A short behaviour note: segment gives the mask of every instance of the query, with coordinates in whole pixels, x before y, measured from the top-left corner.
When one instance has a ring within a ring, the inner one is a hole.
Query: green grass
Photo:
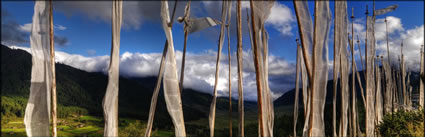
[[[66,132],[76,135],[81,135],[90,133],[95,132],[99,130],[101,130],[104,128],[93,126],[85,126],[87,127],[78,128],[70,130],[63,130]]]
[[[70,117],[57,119],[62,122],[58,124],[58,136],[63,136],[67,137],[72,136],[85,136],[83,135],[92,136],[103,136],[103,117],[85,116],[72,116]],[[9,121],[7,124],[2,124],[1,136],[11,137],[22,136],[26,136],[25,129],[22,118],[17,118]],[[208,118],[204,118],[194,121],[187,122],[186,125],[192,125],[192,129],[187,129],[188,136],[205,135],[207,135],[208,127]],[[227,134],[222,131],[228,131],[228,117],[227,112],[218,112],[216,116],[216,122],[215,131],[218,135]],[[131,132],[128,127],[126,131],[124,129],[134,123],[138,122],[142,125],[136,126],[137,128],[131,130],[145,130],[146,124],[146,120],[139,120],[131,118],[119,118],[120,123],[119,132]],[[174,128],[168,129],[159,129],[153,128],[152,136],[159,137],[167,137],[174,136]],[[232,119],[233,123],[234,132],[237,132],[237,123],[238,118],[237,116],[237,112],[235,112]],[[253,123],[258,117],[254,116],[252,117],[245,118],[245,124]],[[197,133],[193,135],[194,133],[188,130],[201,130],[205,133],[199,134]],[[80,128],[77,127],[82,124],[85,126]],[[12,131],[14,134],[12,135],[8,134]],[[155,121],[156,123],[161,121]],[[198,125],[194,127],[193,125]]]
[[[81,115],[80,120],[84,120],[97,122],[101,122],[102,120],[102,118],[90,116],[82,116]]]
[[[169,137],[174,135],[173,131],[159,131],[155,132],[152,136],[165,137]]]

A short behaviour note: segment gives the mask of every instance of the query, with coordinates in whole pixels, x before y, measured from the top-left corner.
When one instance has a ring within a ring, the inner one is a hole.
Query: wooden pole
[[[368,25],[367,18],[366,20],[366,30],[365,45],[365,61],[366,69],[364,71],[366,75],[364,75],[365,77],[366,87],[367,89],[368,85],[368,81],[366,77],[366,76],[367,74],[368,76],[368,71],[371,71],[367,69],[368,59],[367,60],[368,54],[367,39],[368,34],[367,31]],[[365,107],[366,105],[365,110],[366,111],[365,118],[365,127],[367,128],[368,127],[367,124],[368,117],[367,112],[368,114],[367,110],[368,110],[367,104],[367,100],[365,100]],[[368,12],[368,5],[366,5],[366,17],[366,19],[369,13]],[[366,89],[366,97],[367,99],[367,94],[368,90]],[[367,137],[367,129],[366,129],[365,134]]]
[[[334,25],[334,54],[333,71],[333,107],[333,114],[332,118],[333,132],[333,136],[336,137],[337,137],[337,133],[336,118],[336,106],[337,90],[338,76],[339,74],[337,70],[338,70],[337,65],[336,66],[337,61],[334,61],[338,58],[340,58],[340,56],[337,51],[340,51],[340,47],[339,45],[337,49],[336,43],[337,37],[336,39],[337,33],[336,35],[337,31],[335,31],[336,27]],[[334,23],[336,26],[337,22],[337,19],[334,19]],[[335,11],[337,7],[337,4],[335,4]],[[336,17],[338,13],[335,13]],[[298,76],[298,72],[297,71],[296,75],[297,73],[297,77]],[[297,78],[296,80],[298,80]]]
[[[311,77],[310,84],[312,88],[310,96],[310,107],[309,128],[309,137],[312,137],[313,117],[314,111],[314,107],[313,107],[315,86],[314,86],[315,66],[315,59],[316,61],[314,49],[316,45],[316,37],[314,32],[313,39],[313,50],[312,57],[313,55],[312,60]],[[314,18],[314,31],[315,33],[318,25],[317,24],[318,19],[315,16]],[[314,10],[315,14],[317,12],[317,8],[319,4],[318,1],[315,1],[315,5]],[[308,64],[307,62],[306,64]]]
[[[242,45],[242,19],[241,1],[239,0],[237,2],[237,46],[237,52],[238,72],[238,89],[239,97],[238,101],[239,113],[239,135],[240,137],[244,137],[244,109],[243,90],[243,74],[242,76],[243,70],[243,64],[242,60],[243,56],[242,57],[243,52]]]
[[[186,12],[189,12],[186,14],[185,12],[184,20],[183,19],[184,27],[184,45],[182,61],[181,68],[180,81],[179,85],[180,91],[181,94],[183,90],[184,75],[185,61],[187,45],[188,33],[188,31],[187,26],[188,28],[187,19],[189,18],[190,14],[190,3],[191,1],[189,0],[187,4],[187,6],[188,10]]]
[[[355,78],[356,72],[355,74],[355,69],[352,69],[352,116],[352,131],[353,131],[351,135],[353,136],[357,136],[356,125],[357,124],[355,124],[357,120],[356,115],[356,102],[355,85]],[[352,68],[356,67],[355,66],[354,49],[354,15],[354,8],[352,8],[351,25],[352,23],[352,38],[350,44],[351,42],[352,63]]]
[[[156,109],[157,99],[160,87],[161,87],[162,76],[164,72],[164,68],[166,55],[168,51],[168,42],[166,39],[165,42],[164,47],[160,63],[160,68],[159,70],[155,88],[152,96],[149,114],[145,135],[145,137],[150,137],[153,123],[155,111]],[[169,25],[172,27],[175,14],[176,6],[178,1],[176,0],[173,9],[173,11],[170,22],[171,21]],[[151,122],[152,124],[150,124]]]
[[[229,8],[227,17],[227,21],[226,28],[227,32],[228,50],[228,79],[229,97],[229,130],[229,137],[232,137],[232,103],[231,86],[231,58],[230,41],[230,29],[229,29],[231,21],[231,7],[229,4],[228,9]],[[228,3],[230,4],[231,2]]]
[[[253,48],[254,54],[254,61],[256,73],[256,79],[257,91],[258,117],[258,123],[260,132],[258,136],[263,137],[264,133],[263,125],[262,112],[262,86],[263,86],[261,81],[262,81],[260,72],[261,73],[259,69],[259,59],[258,57],[260,53],[259,52],[257,49],[257,38],[255,37],[257,33],[255,29],[256,28],[255,19],[255,13],[253,7],[253,0],[250,0],[251,13],[251,17],[252,33],[254,37],[253,40],[253,44],[254,50]]]
[[[50,48],[51,60],[52,78],[51,93],[52,97],[52,135],[53,137],[57,137],[57,106],[56,87],[56,82],[55,63],[55,55],[54,40],[54,36],[53,17],[53,11],[52,0],[49,1],[50,9],[49,21],[50,23]]]
[[[312,80],[312,72],[311,68],[312,69],[310,65],[311,65],[310,59],[308,53],[309,48],[308,50],[309,45],[303,45],[303,42],[301,41],[304,41],[303,36],[303,31],[301,31],[302,25],[299,21],[296,23],[298,23],[298,27],[300,35],[301,42],[303,54],[303,56],[306,68],[308,75],[308,77],[311,84]],[[299,14],[296,9],[297,9],[297,6],[294,6],[295,11],[297,19],[297,20],[300,20]],[[297,4],[296,0],[294,0],[294,5],[298,5]]]

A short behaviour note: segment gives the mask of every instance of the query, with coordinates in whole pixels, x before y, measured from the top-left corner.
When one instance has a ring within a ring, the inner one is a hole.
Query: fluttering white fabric
[[[311,119],[310,124],[311,122],[311,136],[325,136],[324,121],[324,109],[326,96],[328,75],[328,36],[330,29],[332,18],[331,11],[329,7],[329,1],[315,1],[315,28],[314,35],[313,58],[313,70],[312,68],[313,76],[313,82],[312,89],[313,89],[311,94],[312,98],[311,103],[312,110]]]
[[[301,71],[302,87],[303,102],[304,110],[304,117],[305,117],[309,114],[307,113],[309,109],[308,101],[309,97],[308,99],[309,93],[308,91],[310,91],[308,87],[308,76],[304,61],[303,55],[300,56]],[[302,55],[302,52],[301,53]]]
[[[175,136],[178,137],[186,136],[183,114],[179,84],[177,73],[176,64],[176,60],[174,52],[174,48],[171,27],[169,24],[170,20],[169,12],[168,3],[167,1],[161,1],[161,12],[162,26],[166,35],[168,43],[168,50],[166,58],[164,75],[163,79],[164,95],[166,103],[167,109],[172,119],[175,130]]]
[[[376,15],[374,16],[382,15],[395,10],[398,6],[396,5],[392,5],[385,8],[376,10],[375,10],[374,14]]]
[[[375,60],[377,60],[377,66],[375,67],[376,71],[376,100],[375,104],[376,118],[376,125],[377,125],[382,121],[383,115],[383,109],[382,104],[383,106],[382,100],[382,96],[381,79],[381,71],[379,67],[379,58]]]
[[[367,34],[366,61],[366,104],[367,102],[366,109],[366,136],[374,136],[375,134],[374,130],[375,128],[374,121],[375,123],[375,111],[374,107],[375,97],[374,98],[375,88],[374,68],[375,64],[374,62],[375,52],[375,42],[374,29],[375,17],[373,16],[367,16]]]
[[[348,20],[347,13],[347,8],[346,1],[335,1],[335,26],[334,37],[335,35],[334,44],[334,59],[334,106],[336,106],[336,98],[337,84],[339,71],[341,71],[341,95],[342,99],[341,100],[341,104],[340,125],[339,136],[347,136],[347,128],[348,122],[347,117],[349,102],[349,95],[348,76],[349,66],[347,56],[347,46],[348,42],[347,27]],[[334,132],[334,136],[336,136],[336,125],[334,125]],[[334,124],[336,123],[336,115],[333,115]],[[336,112],[333,113],[336,114]]]
[[[303,59],[308,61],[306,62],[305,60],[306,65],[304,66],[308,66],[312,67],[312,61],[310,57],[309,51],[311,50],[313,42],[313,27],[312,18],[309,10],[307,1],[300,1],[294,0],[294,4],[295,10],[297,17],[298,24],[301,42],[303,49],[303,53],[307,58]],[[310,68],[306,67],[308,68],[306,69],[312,69]],[[311,70],[306,70],[309,71]]]
[[[52,72],[50,54],[49,22],[50,8],[48,1],[35,1],[33,20],[31,31],[30,39],[32,58],[31,82],[29,99],[25,111],[24,122],[27,136],[31,137],[34,136],[50,136],[49,127],[50,114],[51,92]]]
[[[297,56],[296,63],[296,76],[295,89],[295,93],[294,110],[294,115],[293,113],[294,121],[294,129],[293,127],[294,133],[294,137],[296,137],[296,127],[298,115],[299,93],[299,80],[301,63],[300,60],[302,55],[300,47],[297,42],[297,53],[296,58]]]
[[[401,89],[402,87],[403,102],[403,106],[406,106],[407,104],[407,95],[406,78],[406,73],[404,60],[403,47],[403,43],[401,43],[401,49],[400,53],[401,57],[400,67],[401,81],[402,86]]]
[[[308,87],[309,83],[310,83],[311,79],[307,78],[309,77],[307,65],[311,67],[312,61],[310,58],[309,50],[311,49],[313,41],[313,25],[307,1],[294,1],[295,12],[296,12],[299,30],[301,42],[302,47],[303,45],[303,60],[302,71],[303,97],[304,107],[305,121],[303,129],[303,136],[308,136],[309,130],[311,103],[310,102],[311,87]]]
[[[392,110],[392,84],[393,86],[392,82],[390,66],[386,61],[382,61],[383,71],[384,71],[385,83],[385,87],[384,102],[384,112],[386,113],[390,113]]]
[[[250,13],[254,13],[252,21],[254,24],[255,28],[252,28],[255,33],[253,37],[256,42],[254,48],[258,48],[252,52],[258,51],[256,52],[260,54],[253,54],[258,56],[254,57],[258,59],[258,70],[256,70],[260,78],[257,78],[257,85],[261,85],[261,95],[262,93],[261,99],[262,111],[261,109],[262,115],[262,121],[261,126],[259,126],[259,131],[261,131],[260,127],[263,128],[263,132],[258,132],[260,136],[273,136],[274,113],[272,100],[268,82],[268,34],[264,26],[265,21],[268,17],[271,11],[272,6],[274,5],[274,1],[251,1],[251,10],[254,11]],[[262,84],[258,84],[259,81]]]
[[[420,93],[419,101],[420,107],[421,105],[424,109],[424,95],[425,83],[425,79],[423,78],[425,74],[425,66],[424,62],[425,60],[424,49],[424,45],[422,45],[420,53],[421,54],[421,58],[420,61],[421,59],[420,70],[420,76],[421,74],[422,78],[420,78],[420,84],[419,95]]]
[[[199,31],[205,29],[209,27],[215,26],[219,24],[220,24],[220,22],[209,17],[202,17],[204,18],[189,19],[188,22],[188,32],[191,33]]]
[[[166,41],[164,47],[160,63],[160,66],[157,79],[155,88],[151,99],[151,103],[150,107],[148,120],[146,128],[145,135],[143,136],[147,137],[151,136],[151,132],[153,124],[157,102],[157,100],[161,83],[162,79],[164,73],[165,61],[164,61],[167,54],[168,48],[168,41]]]
[[[221,56],[222,47],[224,40],[224,33],[225,25],[223,24],[221,24],[220,31],[219,42],[217,54],[216,68],[215,75],[215,81],[214,85],[213,98],[210,107],[209,119],[210,135],[212,137],[214,136],[215,116],[216,106],[217,89],[219,73],[220,60]],[[222,6],[222,15],[221,20],[222,22],[226,22],[227,8],[228,10],[229,1],[223,1]]]
[[[119,59],[120,37],[120,33],[122,21],[122,1],[114,0],[112,6],[112,43],[111,54],[108,72],[108,83],[105,95],[102,102],[103,106],[105,123],[104,132],[104,136],[109,137],[114,136],[118,136],[118,104],[119,82]]]

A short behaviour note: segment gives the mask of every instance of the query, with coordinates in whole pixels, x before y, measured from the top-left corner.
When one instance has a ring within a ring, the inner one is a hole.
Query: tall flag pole
[[[255,14],[256,10],[254,10],[254,4],[253,0],[250,0],[251,14],[251,19],[252,37],[253,35],[252,41],[254,57],[254,62],[256,73],[256,78],[257,92],[258,112],[258,121],[259,133],[258,131],[259,137],[263,137],[264,135],[263,115],[262,95],[263,85],[260,72],[260,61],[259,57],[260,51],[257,50],[258,43],[257,33],[258,33],[256,28],[257,23],[255,23],[256,17],[255,19]]]
[[[153,124],[155,113],[157,101],[158,96],[161,83],[163,76],[164,71],[165,61],[164,61],[168,52],[168,40],[165,40],[165,42],[164,47],[161,59],[160,64],[158,75],[155,88],[152,96],[151,103],[150,107],[148,120],[146,129],[145,134],[144,136],[147,137],[151,136],[151,132]],[[173,11],[171,17],[171,21],[169,24],[171,29],[172,27],[178,0],[175,0]]]
[[[324,108],[325,104],[326,94],[328,75],[328,41],[328,35],[330,31],[330,27],[332,19],[328,1],[315,1],[315,11],[314,26],[320,26],[322,27],[314,27],[313,51],[312,70],[313,78],[312,87],[312,91],[310,95],[311,100],[310,121],[310,129],[309,136],[325,136],[324,129]]]
[[[239,97],[238,101],[239,121],[239,135],[240,137],[244,137],[244,108],[243,85],[243,74],[242,76],[243,70],[243,60],[242,37],[242,18],[241,1],[239,0],[237,2],[237,14],[236,12],[237,18],[237,49],[238,77],[238,97]]]
[[[55,54],[54,41],[54,37],[53,18],[53,11],[52,0],[49,1],[50,10],[49,14],[50,30],[50,51],[51,59],[50,64],[51,62],[52,76],[52,83],[51,87],[52,97],[52,135],[53,137],[57,137],[57,106],[56,87],[56,82],[55,63]]]
[[[273,103],[271,97],[271,93],[268,82],[268,34],[264,26],[265,22],[269,15],[272,7],[276,1],[250,1],[251,11],[251,19],[253,42],[253,49],[255,69],[256,74],[257,92],[257,98],[259,110],[259,130],[260,136],[273,136],[274,112],[273,107]]]
[[[294,126],[293,130],[294,137],[296,137],[296,128],[298,115],[299,93],[299,80],[301,65],[300,58],[301,60],[301,53],[300,46],[298,42],[298,37],[296,40],[297,47],[296,62],[296,76],[295,89],[295,93],[294,110],[294,115],[293,113],[294,121],[293,126]]]
[[[122,0],[114,0],[112,3],[112,43],[111,54],[108,72],[108,83],[105,95],[102,102],[103,106],[105,122],[104,132],[104,136],[118,136],[118,103],[119,81],[119,59],[120,37],[120,33],[122,21]]]
[[[424,107],[424,89],[425,84],[424,80],[425,82],[424,76],[425,78],[425,61],[424,46],[422,43],[420,53],[421,60],[420,58],[421,61],[420,66],[420,81],[419,98],[419,104],[423,109]]]
[[[163,79],[164,95],[165,100],[168,112],[172,120],[175,130],[175,136],[177,137],[186,136],[185,126],[184,121],[182,105],[181,96],[178,79],[176,65],[176,60],[174,50],[174,45],[172,32],[170,23],[172,22],[170,19],[168,4],[168,1],[161,1],[161,18],[162,26],[168,42],[168,50],[167,55],[165,61],[166,61]]]
[[[186,56],[187,43],[188,35],[188,22],[190,15],[190,5],[191,1],[189,0],[186,5],[183,19],[184,21],[184,46],[182,60],[181,66],[180,83],[179,81],[180,93],[181,93],[183,89],[184,75],[185,62]],[[176,3],[175,5],[177,5]]]
[[[334,35],[334,53],[333,72],[333,115],[332,119],[333,129],[333,136],[335,137],[337,136],[336,117],[336,109],[337,89],[337,84],[339,79],[340,61],[340,48],[341,44],[339,43],[341,38],[340,35],[342,34],[337,34],[340,30],[344,22],[343,17],[344,15],[340,15],[338,14],[343,14],[344,11],[342,6],[344,1],[335,1],[335,16],[334,25],[335,23],[334,30],[335,28]]]
[[[25,128],[27,136],[48,136],[53,135],[49,133],[50,129],[51,103],[51,95],[53,75],[51,61],[51,53],[52,51],[50,42],[52,42],[49,37],[50,27],[50,22],[49,18],[51,10],[50,9],[51,7],[47,1],[35,1],[33,19],[32,17],[32,22],[30,40],[32,60],[30,92],[28,102],[26,106],[24,120]]]
[[[227,11],[228,8],[227,7],[229,2],[227,1],[223,1],[222,8],[222,12],[221,21],[222,23],[220,29],[219,43],[218,47],[216,64],[215,79],[214,86],[213,97],[210,108],[209,118],[210,136],[211,137],[215,136],[214,135],[215,120],[216,104],[217,90],[219,74],[219,70],[220,62],[222,47],[224,40],[224,32],[226,19]]]
[[[227,13],[228,11],[227,20],[226,29],[227,33],[228,51],[228,81],[229,99],[229,137],[232,137],[232,100],[231,83],[231,58],[230,41],[230,31],[231,17],[231,11],[232,3],[230,0],[228,3],[228,8]],[[223,23],[224,25],[224,22]]]
[[[353,132],[352,134],[353,136],[357,136],[357,130],[356,126],[357,116],[356,101],[357,101],[355,89],[355,79],[356,73],[354,68],[356,68],[355,64],[354,51],[354,16],[354,8],[352,8],[351,22],[352,36],[351,40],[350,44],[351,42],[352,62],[352,95],[351,93],[352,98],[351,102],[352,106],[352,121],[353,119],[352,125],[353,129],[352,127]]]

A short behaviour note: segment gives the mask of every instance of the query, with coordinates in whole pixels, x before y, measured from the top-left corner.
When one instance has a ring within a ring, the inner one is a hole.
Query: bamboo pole
[[[385,17],[384,23],[385,21],[386,29],[386,41],[387,51],[387,55],[388,63],[390,63],[391,65],[390,56],[389,42],[388,37],[388,27],[387,20]]]
[[[294,109],[294,113],[293,118],[294,116],[294,121],[293,126],[294,126],[293,130],[294,134],[294,137],[296,137],[296,129],[298,114],[298,108],[299,100],[298,102],[299,96],[299,79],[301,66],[300,57],[300,47],[298,41],[298,37],[296,40],[297,47],[296,60],[296,75],[295,90],[295,94]]]
[[[308,76],[310,84],[311,82],[312,84],[312,78],[313,80],[312,75],[313,75],[312,73],[312,69],[310,65],[311,65],[308,51],[309,50],[308,47],[310,45],[304,45],[303,42],[301,42],[302,47],[303,55],[304,60],[307,71]],[[302,33],[301,28],[303,28],[301,23],[298,21],[297,24],[298,22],[298,27],[299,31],[301,38],[300,36],[301,41],[304,41],[303,36],[302,38],[303,34],[303,31]],[[297,19],[297,20],[300,20],[299,13],[297,11],[297,5],[296,7],[297,3],[296,0],[292,1],[294,2],[294,7]]]
[[[363,61],[363,59],[361,47],[358,35],[357,36],[357,43],[359,51],[360,56],[361,66],[363,70],[365,69]],[[364,71],[363,72],[364,74]]]
[[[358,71],[355,61],[354,64],[356,67],[355,66],[356,71],[355,69],[356,72],[357,80],[360,86],[359,86],[361,90],[361,94],[364,106],[365,105],[366,105],[364,92],[361,81],[359,72]],[[363,60],[360,43],[358,36],[357,34],[357,43],[360,55],[361,66],[362,66],[364,77],[365,75],[365,67],[362,65],[364,65]]]
[[[191,1],[189,0],[187,4],[187,5],[184,17],[183,16],[184,28],[184,46],[182,58],[181,71],[180,78],[179,89],[180,87],[180,92],[181,94],[183,90],[184,74],[185,62],[186,54],[187,44],[188,34],[188,30],[187,26],[188,28],[187,20],[189,19],[190,15],[190,3]]]
[[[230,29],[229,29],[231,21],[231,2],[229,2],[228,9],[227,21],[226,28],[227,32],[228,50],[228,76],[229,100],[229,133],[229,137],[232,137],[232,100],[231,83],[231,58],[230,41]]]
[[[337,22],[337,19],[335,19],[334,22],[335,26],[334,27],[334,54],[333,71],[333,107],[333,115],[332,119],[333,129],[333,136],[335,137],[337,136],[336,129],[337,129],[336,122],[336,104],[337,92],[338,74],[339,76],[337,65],[337,59],[340,58],[340,54],[337,54],[340,52],[336,52],[341,50],[339,49],[341,45],[340,44],[337,49],[336,43],[337,45],[336,41],[337,31],[335,31]],[[335,4],[335,11],[337,8],[337,4]],[[298,77],[298,71],[297,73],[297,77]],[[337,15],[337,13],[334,14]],[[339,64],[341,64],[340,62]],[[295,79],[297,80],[299,79]],[[297,58],[298,60],[298,57]]]
[[[54,37],[53,16],[53,9],[52,0],[49,1],[50,9],[49,17],[50,27],[50,48],[51,60],[52,78],[51,92],[52,98],[52,135],[53,137],[57,137],[57,106],[56,87],[56,81],[55,62],[55,56]]]
[[[422,108],[423,110],[424,106],[424,90],[425,82],[424,84],[425,78],[424,80],[425,75],[424,70],[425,72],[424,66],[425,68],[424,59],[425,59],[424,54],[424,46],[422,43],[420,51],[420,79],[419,96],[419,104]]]
[[[159,70],[155,88],[152,96],[149,114],[149,116],[145,133],[144,137],[150,137],[154,119],[157,101],[158,95],[160,89],[161,83],[163,77],[165,61],[166,55],[168,51],[168,42],[166,39],[165,42],[164,47],[160,63],[160,68]],[[177,8],[177,3],[178,1],[176,0],[174,5],[172,14],[170,22],[170,27],[172,28],[174,18],[175,14],[176,6]]]
[[[352,32],[351,46],[352,60],[352,116],[351,114],[352,118],[352,136],[357,136],[357,132],[355,126],[356,120],[356,102],[355,85],[355,76],[356,74],[353,68],[355,67],[354,48],[354,14],[354,8],[352,8],[352,14],[351,18]]]
[[[312,137],[313,117],[314,111],[313,103],[314,101],[314,84],[315,68],[315,54],[317,53],[313,52],[316,50],[314,50],[316,42],[316,35],[314,32],[313,38],[313,47],[312,60],[311,77],[310,84],[312,88],[310,96],[310,107],[309,128],[309,137]],[[317,22],[318,20],[315,16],[314,18],[314,31],[315,33],[317,29]],[[314,12],[317,13],[317,8],[319,5],[318,1],[315,1]],[[306,64],[308,64],[307,62]]]
[[[401,43],[401,52],[400,50],[401,54],[400,52],[401,56],[401,63],[400,61],[401,73],[400,71],[401,75],[402,85],[403,101],[403,105],[406,106],[407,104],[407,100],[406,96],[407,98],[406,93],[407,95],[406,87],[405,72],[404,58],[403,51],[403,40]]]
[[[366,77],[366,76],[370,70],[367,69],[368,59],[367,60],[368,55],[367,38],[368,34],[367,30],[368,26],[367,18],[366,21],[366,30],[365,45],[365,63],[366,69],[364,71],[366,75],[364,75],[366,84],[366,89],[368,87],[367,84],[368,86],[368,81]],[[368,125],[367,124],[368,117],[367,113],[368,115],[367,109],[368,111],[367,100],[365,100],[365,107],[366,105],[365,110],[366,114],[365,115],[365,125],[366,129],[365,134],[367,137],[367,129]],[[368,12],[368,5],[366,5],[366,19],[369,13]],[[368,92],[367,89],[366,90],[366,92]],[[366,96],[367,98],[367,93]]]
[[[214,84],[213,99],[210,108],[209,120],[210,132],[210,137],[213,137],[214,135],[215,120],[216,104],[217,89],[218,83],[219,74],[220,62],[222,47],[224,40],[224,33],[226,18],[226,9],[229,3],[230,2],[226,1],[223,0],[222,7],[222,14],[221,21],[222,23],[220,27],[219,43],[218,47],[216,64],[215,77]]]
[[[239,115],[239,135],[240,137],[244,137],[244,110],[243,91],[243,74],[242,76],[243,70],[243,66],[242,62],[243,58],[242,53],[243,55],[242,42],[242,18],[241,1],[239,0],[237,2],[237,47],[237,52],[238,72],[238,91],[239,97],[238,101]]]
[[[260,133],[259,131],[259,136],[262,137],[264,134],[263,124],[262,111],[262,86],[263,86],[261,81],[262,81],[260,72],[261,73],[259,69],[259,59],[258,57],[260,53],[259,52],[257,49],[258,45],[257,44],[257,39],[255,38],[253,38],[254,56],[254,61],[256,73],[256,79],[257,91],[258,117],[258,122]],[[253,8],[252,10],[253,4],[253,0],[250,0],[251,14],[252,36],[256,36],[257,33],[255,29],[256,27],[256,25],[254,21],[255,19],[255,13]]]

